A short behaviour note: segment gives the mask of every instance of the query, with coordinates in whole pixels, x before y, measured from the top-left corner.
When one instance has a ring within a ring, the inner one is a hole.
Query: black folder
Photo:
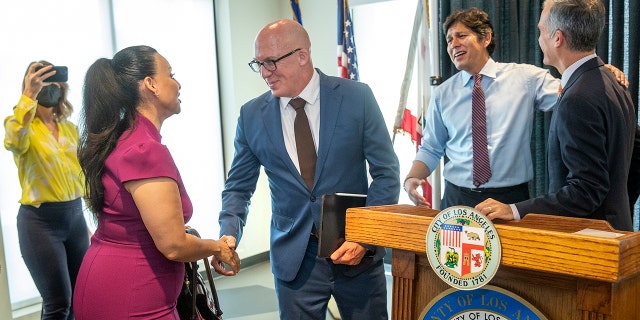
[[[345,231],[346,209],[356,207],[364,207],[366,204],[366,195],[362,194],[339,193],[322,195],[322,204],[319,235],[318,257],[329,257],[334,251],[340,247],[345,240]]]

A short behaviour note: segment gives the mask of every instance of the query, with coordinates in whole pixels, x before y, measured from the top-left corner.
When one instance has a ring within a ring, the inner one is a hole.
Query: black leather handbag
[[[202,260],[206,270],[209,286],[206,285],[204,280],[198,271],[198,261],[185,263],[185,276],[183,286],[177,302],[177,309],[181,320],[222,320],[222,313],[219,303],[208,258],[203,258]],[[185,228],[186,232],[195,236],[200,237],[199,233],[194,228]]]

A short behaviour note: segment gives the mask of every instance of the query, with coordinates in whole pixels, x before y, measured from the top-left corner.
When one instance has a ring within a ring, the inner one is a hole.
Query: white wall
[[[81,106],[82,79],[89,65],[98,57],[111,53],[111,45],[109,39],[103,41],[104,34],[100,32],[109,21],[105,17],[103,3],[99,0],[57,3],[40,0],[21,0],[9,4],[5,1],[0,4],[0,41],[2,48],[0,52],[0,82],[2,90],[0,96],[0,119],[10,115],[21,94],[21,84],[26,68],[30,62],[44,59],[55,64],[69,66],[69,99],[76,110],[71,121],[76,122],[78,111]],[[2,148],[0,152],[0,210],[2,214],[2,232],[6,262],[2,270],[8,272],[10,290],[13,301],[23,301],[37,295],[37,291],[21,258],[17,237],[16,219],[21,191],[12,153]],[[25,21],[48,21],[55,16],[56,24],[55,28],[25,23]],[[84,13],[81,15],[72,15],[73,9]],[[4,140],[4,127],[2,127],[2,137]]]
[[[39,0],[22,0],[9,3],[5,1],[0,4],[0,38],[0,84],[3,89],[0,95],[0,116],[8,116],[20,96],[22,78],[29,62],[44,59],[56,64],[69,66],[70,100],[76,109],[70,120],[76,123],[81,105],[82,84],[86,70],[98,57],[112,57],[114,52],[130,45],[147,44],[155,48],[168,59],[181,85],[182,112],[166,121],[162,129],[163,141],[172,152],[194,206],[194,215],[189,224],[197,228],[203,237],[218,238],[217,214],[220,208],[219,196],[224,182],[220,135],[219,104],[212,2],[208,0],[137,0],[133,2],[125,0],[82,0],[58,2]],[[21,258],[17,239],[16,222],[20,192],[16,168],[10,152],[3,149],[0,153],[0,209],[2,216],[0,235],[5,245],[0,253],[1,277],[9,276],[7,283],[0,280],[0,306],[4,312],[10,296],[15,307],[39,301],[39,295]],[[109,3],[114,5],[115,28],[110,29]],[[51,21],[55,19],[55,26],[27,22]],[[1,314],[0,319],[9,319]]]
[[[253,41],[258,31],[269,22],[279,19],[292,17],[289,1],[277,0],[215,0],[217,39],[217,48],[219,76],[218,80],[221,100],[222,148],[224,154],[225,172],[229,169],[233,156],[233,141],[235,134],[235,127],[240,106],[247,101],[268,90],[260,76],[250,70],[247,64],[253,57]],[[328,75],[336,75],[337,66],[336,49],[337,2],[333,0],[300,0],[303,23],[310,35],[312,43],[312,57],[315,65]],[[249,217],[241,246],[238,251],[242,259],[269,251],[269,227],[271,215],[270,194],[265,175],[261,174],[258,187],[252,201]],[[4,274],[4,261],[0,259],[3,269],[0,273],[0,309],[5,310],[4,302],[9,303],[5,285],[2,280]],[[212,206],[208,208],[213,216],[220,207],[220,193],[209,195],[208,201]],[[396,68],[402,69],[406,53],[400,53]],[[367,2],[380,2],[375,0],[352,0],[351,5]],[[182,121],[180,116],[167,122],[168,128],[174,122]],[[387,111],[382,112],[394,114],[395,98],[392,97],[391,113]],[[182,62],[170,60],[175,69]],[[178,67],[178,78],[184,73]],[[16,67],[24,73],[24,65]],[[7,319],[4,314],[0,312],[0,319]],[[186,158],[179,160],[190,164]],[[77,84],[77,95],[81,91]],[[7,151],[3,156],[11,156]],[[387,123],[390,128],[394,123]],[[378,98],[379,93],[374,91]]]
[[[6,263],[4,247],[4,243],[2,235],[2,222],[0,218],[0,319],[12,319],[10,299],[9,298],[9,294],[8,281],[6,269]]]

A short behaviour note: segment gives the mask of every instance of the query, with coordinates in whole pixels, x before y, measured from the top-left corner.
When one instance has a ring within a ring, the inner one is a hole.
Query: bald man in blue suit
[[[255,39],[255,57],[249,66],[263,77],[270,90],[242,106],[238,120],[235,141],[235,155],[222,196],[222,208],[219,218],[222,235],[229,235],[240,241],[247,217],[250,200],[255,190],[260,168],[264,167],[270,185],[272,204],[272,216],[270,228],[270,253],[281,319],[325,319],[329,297],[334,296],[343,319],[387,319],[386,284],[383,264],[384,248],[358,243],[346,242],[328,258],[317,258],[318,241],[316,231],[319,227],[322,195],[339,192],[367,194],[367,206],[397,203],[400,190],[399,165],[382,115],[371,89],[367,85],[351,80],[328,76],[313,67],[310,52],[311,45],[308,34],[300,24],[292,20],[280,20],[264,26]],[[317,161],[310,188],[301,173],[294,132],[294,119],[297,113],[288,102],[295,97],[303,98],[317,156]]]

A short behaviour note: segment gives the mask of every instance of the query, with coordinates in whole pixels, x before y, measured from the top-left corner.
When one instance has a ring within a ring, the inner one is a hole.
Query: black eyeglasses
[[[277,68],[276,63],[283,59],[284,59],[292,55],[296,52],[302,49],[298,48],[274,60],[266,60],[262,62],[260,62],[256,60],[255,59],[248,63],[249,67],[255,72],[258,73],[261,71],[261,67],[263,67],[267,70],[272,72],[276,70]]]

